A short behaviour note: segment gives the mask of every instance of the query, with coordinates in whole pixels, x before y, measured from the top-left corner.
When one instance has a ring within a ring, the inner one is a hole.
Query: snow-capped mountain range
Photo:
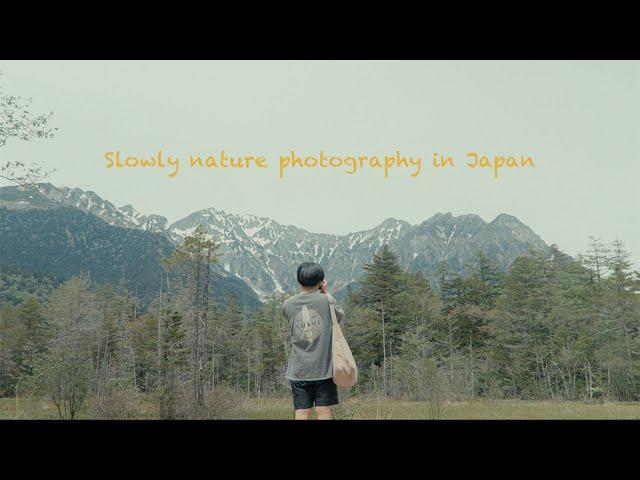
[[[93,191],[85,191],[78,188],[56,187],[49,183],[37,185],[40,192],[48,198],[56,202],[72,206],[97,216],[109,224],[126,228],[136,228],[157,233],[165,231],[168,223],[166,218],[158,215],[144,215],[129,205],[117,207],[109,201],[102,198]]]
[[[41,184],[38,189],[49,200],[88,212],[115,226],[145,230],[166,235],[177,245],[201,223],[212,239],[221,245],[220,259],[216,267],[242,279],[262,298],[276,292],[287,292],[297,288],[294,267],[304,261],[317,261],[328,271],[332,290],[336,292],[358,279],[364,266],[382,245],[387,244],[399,257],[402,264],[412,270],[424,272],[428,277],[434,279],[437,264],[444,260],[453,271],[463,272],[465,264],[480,248],[505,269],[517,256],[529,254],[529,246],[544,250],[548,248],[544,241],[527,226],[514,217],[503,213],[488,223],[476,214],[454,216],[450,213],[438,213],[418,225],[412,225],[405,221],[389,218],[373,228],[344,235],[318,234],[290,225],[283,225],[270,218],[244,214],[235,214],[212,208],[197,211],[169,225],[166,218],[158,215],[144,215],[129,205],[118,207],[91,191]]]

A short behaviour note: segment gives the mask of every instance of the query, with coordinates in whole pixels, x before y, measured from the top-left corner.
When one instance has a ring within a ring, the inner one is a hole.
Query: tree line
[[[386,396],[427,401],[436,410],[440,401],[479,398],[502,399],[637,400],[640,393],[640,274],[634,270],[621,241],[608,246],[593,238],[589,251],[575,260],[553,245],[548,252],[533,251],[516,259],[504,273],[482,252],[478,252],[461,276],[440,263],[433,285],[421,273],[406,271],[386,245],[372,257],[356,287],[348,290],[342,303],[346,313],[343,328],[360,369],[360,382],[347,394]],[[0,304],[0,397],[34,396],[51,400],[61,418],[74,418],[82,408],[90,408],[92,417],[127,418],[141,398],[151,404],[152,416],[163,418],[221,418],[242,394],[256,397],[288,395],[289,386],[284,376],[289,352],[289,326],[282,314],[283,295],[274,295],[252,312],[246,312],[232,295],[223,303],[212,302],[211,265],[218,261],[219,247],[200,227],[163,261],[164,271],[156,299],[142,312],[139,301],[122,285],[93,286],[86,275],[77,275],[55,288],[43,302],[30,295],[17,304]]]

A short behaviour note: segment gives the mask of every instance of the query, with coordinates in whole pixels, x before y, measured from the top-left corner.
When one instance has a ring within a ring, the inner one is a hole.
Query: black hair
[[[324,280],[324,272],[322,268],[319,264],[310,262],[304,262],[298,267],[297,272],[297,281],[303,286],[307,287],[314,286],[318,284]]]

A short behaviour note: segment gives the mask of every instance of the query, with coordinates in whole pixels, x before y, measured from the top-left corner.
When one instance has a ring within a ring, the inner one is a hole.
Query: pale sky
[[[12,139],[0,151],[0,157],[33,161],[58,170],[49,179],[54,184],[92,190],[119,206],[129,203],[143,212],[164,215],[172,222],[202,208],[212,207],[233,213],[250,213],[317,232],[338,234],[371,228],[389,216],[418,224],[438,212],[477,213],[487,222],[503,212],[516,216],[547,241],[574,255],[587,249],[590,234],[609,242],[621,238],[639,266],[640,237],[638,181],[640,177],[640,62],[633,61],[208,61],[0,61],[4,92],[33,98],[33,112],[53,111],[58,133],[54,139],[26,143]],[[392,169],[386,181],[381,171],[371,168],[349,176],[341,169],[290,170],[280,180],[277,160],[293,148],[303,155],[380,155],[402,153],[423,158],[422,174],[412,179],[407,170]],[[122,156],[150,157],[160,149],[183,160],[178,176],[170,179],[168,169],[107,169],[103,153],[120,149]],[[217,155],[222,148],[229,155],[265,155],[269,166],[265,170],[188,169],[188,154]],[[501,171],[497,181],[490,171],[465,167],[467,151],[493,155],[531,155],[537,167]],[[435,151],[455,157],[456,169],[435,171],[429,163]]]

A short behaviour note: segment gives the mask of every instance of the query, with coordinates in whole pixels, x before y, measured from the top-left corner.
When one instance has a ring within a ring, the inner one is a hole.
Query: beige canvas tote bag
[[[357,382],[358,372],[355,360],[338,323],[334,306],[334,304],[330,299],[329,304],[332,321],[332,352],[333,374],[333,382],[340,387],[348,388],[353,386]]]

